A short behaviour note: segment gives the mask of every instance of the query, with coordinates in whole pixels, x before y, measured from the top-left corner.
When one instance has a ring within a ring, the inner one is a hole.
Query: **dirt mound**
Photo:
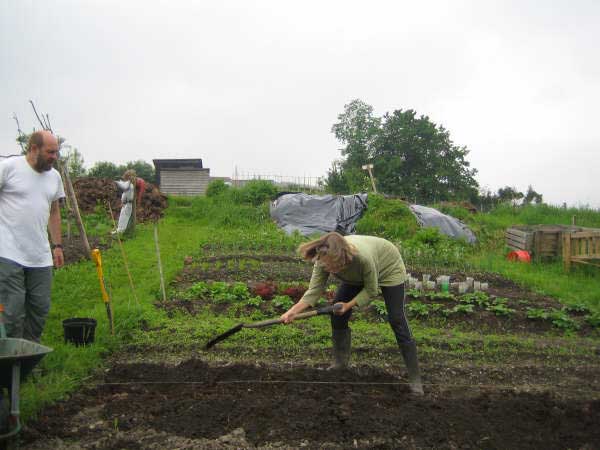
[[[93,213],[99,205],[104,210],[108,210],[107,203],[109,203],[114,217],[117,221],[121,205],[120,199],[121,193],[113,180],[105,178],[79,178],[73,183],[79,207],[82,213],[86,214]],[[137,218],[138,222],[142,222],[159,219],[163,214],[163,210],[167,207],[167,197],[161,193],[157,187],[150,183],[146,183],[146,189],[142,197],[141,205],[137,205]]]

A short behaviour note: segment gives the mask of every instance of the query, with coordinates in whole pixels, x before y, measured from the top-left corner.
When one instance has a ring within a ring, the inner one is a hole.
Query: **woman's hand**
[[[334,305],[334,309],[333,314],[338,315],[340,316],[345,314],[350,311],[353,307],[357,305],[357,303],[355,299],[352,300],[348,302],[336,302]]]
[[[289,310],[280,316],[282,323],[287,324],[292,323],[296,315],[295,311],[294,313],[291,309]]]
[[[355,303],[354,301],[353,301],[345,303],[343,302],[338,302],[334,304],[334,307],[333,314],[340,316],[345,314],[349,311],[351,310]]]
[[[307,309],[310,305],[301,301],[299,301],[290,308],[285,313],[280,316],[280,320],[281,320],[283,324],[287,324],[291,323],[295,319],[296,315]]]

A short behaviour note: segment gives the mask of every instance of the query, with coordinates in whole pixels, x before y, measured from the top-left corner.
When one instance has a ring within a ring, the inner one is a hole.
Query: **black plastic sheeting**
[[[410,209],[416,217],[418,224],[422,227],[436,227],[441,233],[457,239],[462,238],[471,243],[475,243],[477,240],[473,232],[470,230],[468,226],[458,219],[447,215],[433,208],[417,205],[410,205]]]
[[[303,193],[284,193],[272,202],[270,208],[270,215],[276,222],[288,235],[296,231],[305,236],[317,233],[324,233],[332,231],[336,231],[344,235],[355,233],[355,225],[367,207],[367,193],[341,196],[329,195],[316,196]]]

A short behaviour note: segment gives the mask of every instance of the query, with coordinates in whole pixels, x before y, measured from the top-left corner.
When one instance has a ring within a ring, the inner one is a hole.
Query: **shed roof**
[[[152,159],[156,170],[158,171],[162,169],[179,169],[177,168],[186,169],[203,169],[202,159],[198,158],[199,159]]]

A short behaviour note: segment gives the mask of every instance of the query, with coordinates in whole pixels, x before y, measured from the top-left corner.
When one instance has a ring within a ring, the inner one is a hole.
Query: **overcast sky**
[[[476,178],[481,186],[495,190],[508,184],[524,191],[530,183],[550,203],[600,207],[600,51],[600,1],[332,1],[216,1],[2,0],[0,4],[0,155],[16,153],[14,112],[27,132],[37,125],[27,100],[33,99],[42,111],[49,113],[53,128],[83,154],[87,168],[97,161],[111,161],[120,164],[131,160],[165,158],[201,158],[213,176],[232,176],[233,171],[296,176],[322,176],[340,154],[339,146],[330,130],[346,104],[357,97],[373,106],[377,116],[398,109],[413,109],[448,129],[454,142],[471,150],[468,159],[479,172]]]

